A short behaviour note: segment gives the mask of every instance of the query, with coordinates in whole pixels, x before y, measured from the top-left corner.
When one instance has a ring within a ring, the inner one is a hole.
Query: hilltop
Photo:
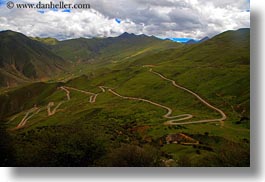
[[[144,35],[140,35],[130,34],[126,32],[121,35],[117,37],[101,38],[89,38],[91,39],[84,38],[74,39],[62,41],[59,42],[55,45],[51,47],[52,51],[67,60],[75,62],[78,60],[84,61],[89,61],[97,59],[104,60],[109,59],[113,59],[120,60],[131,56],[136,54],[140,54],[151,51],[156,51],[162,49],[166,49],[170,47],[177,47],[181,45],[168,41],[161,40],[157,38]]]
[[[37,41],[32,40],[24,35],[23,34],[11,31],[2,31],[0,34],[0,86],[10,86],[35,80],[46,79],[57,73],[64,71],[63,67],[66,63],[63,59],[52,52],[45,46]]]

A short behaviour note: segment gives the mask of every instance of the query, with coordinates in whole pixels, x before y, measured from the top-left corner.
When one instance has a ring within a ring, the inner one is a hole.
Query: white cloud
[[[190,37],[199,39],[205,36],[211,36],[230,29],[236,29],[250,26],[250,13],[245,11],[249,8],[249,1],[245,0],[212,0],[210,1],[198,0],[118,0],[114,1],[104,0],[90,0],[91,10],[74,10],[70,13],[48,11],[43,14],[39,13],[35,10],[23,9],[15,9],[9,10],[3,4],[0,8],[0,27],[2,30],[9,29],[21,32],[30,36],[39,36],[43,37],[47,36],[56,37],[60,39],[64,39],[82,37],[93,37],[116,36],[126,31],[131,33],[153,35],[161,37]],[[72,0],[72,2],[79,3],[83,2],[87,3],[87,1],[81,0],[76,1]],[[119,25],[115,20],[116,17],[122,20]],[[27,0],[28,2],[39,2],[35,0]],[[49,2],[49,0],[44,0],[41,2]]]

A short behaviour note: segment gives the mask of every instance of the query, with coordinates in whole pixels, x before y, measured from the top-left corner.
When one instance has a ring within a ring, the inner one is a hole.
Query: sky
[[[117,0],[113,1],[109,0],[64,0],[65,3],[89,3],[92,9],[62,10],[48,10],[24,9],[10,9],[6,8],[6,2],[10,0],[0,0],[0,30],[11,30],[20,32],[29,36],[37,37],[54,37],[61,40],[83,37],[114,37],[126,32],[137,34],[143,34],[156,36],[162,38],[186,38],[201,39],[207,36],[211,37],[227,30],[236,30],[240,28],[246,28],[250,27],[250,0]],[[14,0],[15,3],[27,2],[30,3],[38,3],[40,0]],[[41,0],[42,3],[49,3],[51,0]],[[59,0],[53,0],[53,2],[59,2]]]

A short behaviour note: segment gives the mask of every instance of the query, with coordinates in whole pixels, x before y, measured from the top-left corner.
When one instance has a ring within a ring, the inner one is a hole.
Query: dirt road
[[[180,121],[190,119],[193,117],[193,116],[189,114],[185,114],[174,116],[170,116],[172,113],[172,109],[168,107],[154,102],[146,99],[138,98],[123,96],[119,94],[111,89],[108,89],[108,91],[114,95],[115,95],[121,98],[129,100],[134,100],[146,102],[153,105],[160,107],[166,110],[167,110],[167,112],[163,117],[168,119],[172,119],[174,120],[169,120],[173,122]],[[175,118],[181,118],[179,119],[173,119]]]
[[[71,87],[63,86],[64,89],[72,90],[80,92],[86,94],[91,95],[95,95],[95,93],[90,92],[82,90],[75,88]]]
[[[66,87],[62,87],[64,86],[60,87],[60,89],[64,90],[66,93],[68,102],[70,100],[71,100],[70,96],[70,92],[67,88],[66,90]]]
[[[30,109],[26,114],[21,121],[16,127],[15,129],[19,129],[25,126],[28,120],[32,118],[34,115],[39,113],[40,111],[41,110],[37,107],[33,107],[35,108]]]
[[[50,102],[47,107],[47,110],[48,116],[51,116],[55,114],[57,110],[62,104],[64,102],[60,102],[51,112],[51,107],[53,107],[55,105],[54,102]]]
[[[215,107],[205,100],[196,93],[184,87],[179,85],[174,81],[155,71],[154,72],[152,68],[149,67],[156,67],[153,65],[146,65],[142,67],[150,68],[149,71],[163,79],[163,80],[171,82],[173,86],[177,88],[185,91],[192,95],[202,102],[205,105],[211,109],[217,112],[221,115],[221,118],[208,119],[196,121],[178,122],[181,121],[188,120],[194,117],[190,114],[184,114],[173,116],[171,116],[173,112],[171,108],[155,102],[146,99],[133,97],[123,96],[113,90],[112,88],[104,86],[98,86],[101,90],[102,91],[98,93],[94,93],[87,91],[71,87],[64,86],[60,87],[59,88],[65,91],[67,96],[67,100],[70,101],[71,99],[70,94],[70,90],[71,90],[83,93],[87,95],[89,95],[89,102],[91,103],[95,103],[98,95],[101,93],[105,93],[107,91],[114,95],[123,99],[130,100],[140,101],[148,103],[154,105],[163,109],[167,111],[167,112],[163,117],[167,119],[170,119],[163,124],[168,125],[184,125],[201,123],[216,122],[220,122],[222,127],[224,123],[224,122],[227,118],[226,114],[220,109],[216,107]],[[17,126],[16,129],[18,129],[24,127],[28,120],[31,119],[34,115],[39,113],[40,109],[36,107],[35,107],[30,110],[29,110],[21,121]],[[63,102],[61,102],[52,110],[50,108],[54,106],[54,102],[50,102],[47,107],[48,116],[54,115]]]
[[[86,91],[79,89],[71,87],[64,86],[60,88],[63,88],[61,89],[68,90],[68,92],[70,93],[69,89],[70,90],[72,90],[88,95],[90,95],[89,102],[91,103],[95,103],[96,99],[98,95],[98,94],[87,91]]]
[[[194,124],[201,123],[216,122],[220,122],[223,127],[223,122],[227,117],[224,112],[216,107],[215,107],[201,97],[196,93],[184,87],[179,85],[173,80],[172,80],[157,72],[153,71],[153,69],[151,68],[149,71],[154,74],[158,76],[164,80],[171,82],[173,86],[177,88],[185,91],[189,93],[195,97],[203,103],[203,104],[217,112],[221,115],[221,118],[208,119],[196,121],[180,122],[179,121],[189,120],[189,119],[193,118],[193,115],[189,114],[183,114],[175,116],[171,116],[173,111],[172,110],[172,109],[168,107],[163,105],[146,99],[133,97],[123,96],[113,90],[112,88],[104,86],[99,86],[102,92],[100,92],[105,94],[106,90],[114,95],[123,99],[129,100],[133,100],[145,102],[167,110],[167,112],[163,117],[170,120],[167,121],[163,124],[168,125],[181,125]],[[64,89],[77,91],[85,94],[90,95],[90,97],[89,102],[92,103],[96,102],[96,98],[101,93],[94,93],[86,91],[71,87],[63,87]],[[155,67],[153,66],[155,65],[148,66],[150,65],[146,65],[142,67]]]
[[[151,69],[150,67],[150,72],[157,75],[161,78],[172,83],[172,85],[189,93],[194,96],[203,103],[203,104],[219,113],[221,116],[221,118],[213,119],[202,120],[189,122],[181,123],[173,123],[176,121],[172,120],[165,122],[166,125],[175,125],[192,124],[199,123],[216,122],[221,122],[222,126],[223,124],[222,120],[223,121],[227,119],[227,118],[226,114],[221,110],[215,107],[208,102],[206,101],[202,98],[196,93],[182,86],[178,85],[175,81],[165,77],[165,76],[157,72],[153,71],[152,67]]]

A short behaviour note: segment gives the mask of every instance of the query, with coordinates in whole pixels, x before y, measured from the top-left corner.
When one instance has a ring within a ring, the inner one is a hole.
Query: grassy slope
[[[49,37],[45,38],[35,37],[30,38],[33,40],[35,40],[48,45],[56,45],[59,41],[57,39]]]
[[[128,59],[144,53],[168,48],[169,47],[177,47],[181,45],[170,41],[163,41],[159,39],[152,37],[148,37],[143,35],[138,36],[126,33],[118,37],[108,38],[98,38],[88,39],[82,38],[70,40],[63,41],[59,42],[50,48],[54,51],[53,52],[59,55],[65,59],[75,62],[78,61],[92,61],[96,59],[98,60],[113,61],[119,61],[123,59]]]
[[[241,30],[236,32],[226,32],[199,45],[190,45],[176,49],[164,50],[157,53],[142,54],[129,58],[117,63],[108,62],[107,69],[101,67],[100,63],[95,63],[91,66],[97,70],[90,70],[89,74],[67,82],[66,85],[98,93],[100,89],[96,86],[102,85],[113,87],[118,93],[127,96],[146,98],[173,108],[173,114],[179,114],[190,113],[195,115],[195,119],[216,117],[216,113],[208,109],[192,96],[176,88],[150,73],[147,68],[143,68],[142,65],[149,64],[156,64],[154,70],[162,73],[168,77],[175,80],[180,84],[196,92],[215,106],[225,111],[228,117],[223,128],[217,123],[189,125],[182,127],[170,127],[161,125],[165,120],[162,116],[166,111],[143,102],[123,100],[108,93],[100,93],[95,104],[91,104],[87,95],[71,90],[71,100],[67,102],[65,92],[55,89],[58,85],[51,83],[51,89],[47,88],[47,94],[31,99],[30,103],[36,103],[42,107],[41,112],[29,121],[26,128],[13,133],[20,143],[27,146],[25,150],[30,154],[33,149],[43,160],[47,154],[41,154],[42,147],[53,143],[43,139],[47,138],[54,139],[53,133],[54,129],[60,133],[67,133],[69,128],[76,128],[88,138],[96,138],[98,148],[103,147],[106,151],[102,153],[103,157],[114,148],[120,147],[121,143],[135,144],[141,146],[148,144],[166,153],[162,158],[172,158],[180,161],[174,165],[187,166],[214,166],[247,165],[249,154],[249,74],[249,30]],[[169,145],[159,146],[159,142],[165,135],[179,132],[188,133],[208,148],[177,145]],[[47,117],[46,105],[51,101],[57,103],[64,101],[57,114]],[[18,164],[38,165],[34,159],[28,163],[30,157],[25,153],[17,155]],[[11,117],[7,118],[9,127],[15,127],[21,120],[26,112],[24,107],[14,120],[10,121]],[[59,140],[63,147],[50,152],[62,153],[62,150],[73,150],[66,144]],[[85,156],[77,153],[83,151],[78,149],[70,152],[72,156]],[[95,156],[94,161],[102,160],[99,156]],[[57,160],[53,163],[44,165],[58,165]],[[89,162],[85,165],[97,165],[93,162]],[[19,152],[20,144],[17,143],[16,148]],[[242,161],[242,163],[237,163],[233,160]],[[74,139],[76,135],[70,134]],[[25,88],[30,90],[31,86]],[[93,136],[88,135],[93,132]],[[209,146],[213,151],[209,150]]]
[[[54,75],[63,70],[63,65],[67,64],[63,59],[51,52],[48,47],[21,34],[16,32],[8,31],[0,32],[0,72],[2,76],[0,83],[0,87],[5,86],[12,86],[16,84],[21,82],[20,78],[33,80],[36,79],[42,79],[47,78]]]

